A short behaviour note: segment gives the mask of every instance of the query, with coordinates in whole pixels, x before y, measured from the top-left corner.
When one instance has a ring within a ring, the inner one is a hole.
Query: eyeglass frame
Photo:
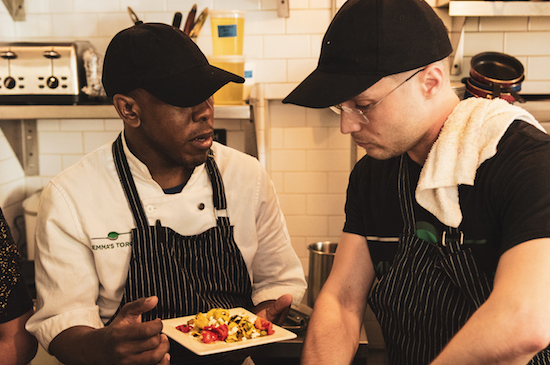
[[[364,121],[359,118],[359,123],[366,124],[370,122],[366,114],[370,112],[377,106],[387,97],[400,87],[419,73],[427,69],[425,67],[418,70],[402,82],[396,87],[383,97],[373,104],[370,104],[364,108],[364,110],[357,108],[348,107],[341,104],[334,105],[329,107],[335,114],[341,115],[341,111],[347,112],[352,114],[361,115],[364,119]]]

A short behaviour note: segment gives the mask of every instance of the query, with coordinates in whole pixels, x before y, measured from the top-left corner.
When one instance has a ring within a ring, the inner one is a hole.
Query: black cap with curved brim
[[[447,31],[443,23],[430,6],[424,0],[348,0],[341,8],[335,16],[324,37],[317,68],[282,101],[311,108],[323,108],[338,104],[351,99],[364,91],[384,77],[418,68],[443,59],[451,54],[452,48]]]
[[[155,23],[141,23],[120,32],[111,40],[106,52],[103,67],[102,81],[107,95],[111,98],[116,94],[125,94],[139,88],[143,89],[162,101],[168,104],[181,107],[189,107],[202,103],[228,82],[244,83],[244,78],[216,67],[209,64],[205,56],[194,42],[179,29],[165,24]]]

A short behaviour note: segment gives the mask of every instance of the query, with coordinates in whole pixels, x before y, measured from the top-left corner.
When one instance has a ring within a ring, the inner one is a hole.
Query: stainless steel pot
[[[313,307],[315,301],[322,287],[326,281],[330,273],[332,266],[337,246],[337,243],[325,241],[326,242],[319,242],[313,243],[308,246],[309,254],[308,288],[307,295],[307,304],[309,307]]]

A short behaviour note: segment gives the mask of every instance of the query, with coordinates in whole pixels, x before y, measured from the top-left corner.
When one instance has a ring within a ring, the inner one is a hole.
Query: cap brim
[[[317,108],[323,108],[335,105],[351,99],[364,91],[381,79],[384,75],[360,74],[336,74],[326,72],[316,69],[289,94],[282,102],[306,107]]]
[[[143,87],[147,91],[159,99],[168,104],[181,107],[189,107],[200,104],[206,100],[218,90],[229,82],[244,83],[244,78],[214,66],[208,64],[191,69],[184,73],[150,83]]]

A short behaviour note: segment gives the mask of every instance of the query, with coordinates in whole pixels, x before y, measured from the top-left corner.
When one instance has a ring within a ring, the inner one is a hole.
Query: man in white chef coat
[[[100,148],[52,180],[42,193],[36,231],[36,282],[39,300],[38,311],[28,323],[28,328],[48,350],[66,364],[139,364],[242,363],[243,358],[230,359],[224,355],[200,358],[169,340],[162,332],[161,319],[180,317],[219,308],[245,307],[272,321],[282,320],[292,301],[299,304],[306,288],[302,267],[292,247],[273,186],[266,172],[256,159],[213,141],[213,93],[228,82],[244,82],[241,77],[212,66],[192,40],[177,28],[162,24],[138,24],[117,34],[106,51],[103,74],[104,87],[124,123],[124,130],[114,143]]]
[[[550,364],[550,197],[550,137],[528,112],[501,99],[469,98],[461,102],[449,83],[449,56],[452,51],[446,27],[424,0],[348,0],[335,16],[324,37],[318,66],[283,102],[317,108],[330,107],[340,115],[340,129],[366,150],[366,156],[359,161],[351,174],[347,192],[346,220],[330,275],[316,301],[306,337],[302,359],[303,364],[350,364],[357,349],[360,330],[367,301],[380,323],[391,365],[460,364]]]

